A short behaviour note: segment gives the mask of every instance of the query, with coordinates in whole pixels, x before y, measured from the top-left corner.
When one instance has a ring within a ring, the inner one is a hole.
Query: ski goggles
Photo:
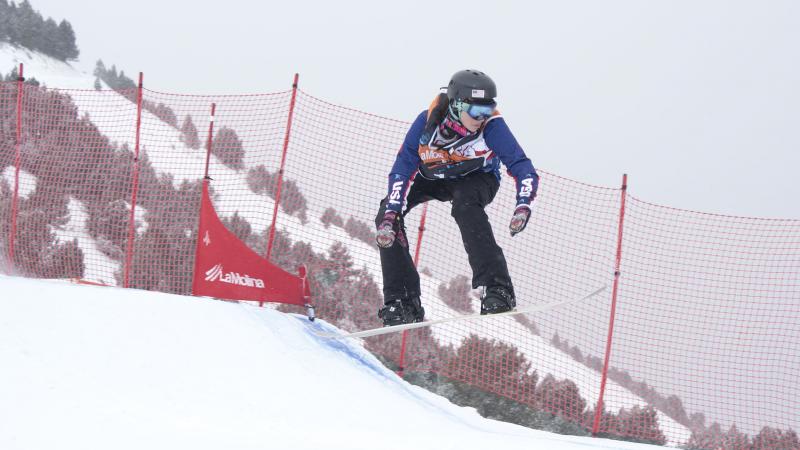
[[[490,104],[479,104],[469,103],[462,101],[458,101],[456,106],[460,112],[465,112],[472,118],[476,120],[485,120],[492,116],[495,110],[496,106],[494,103]]]

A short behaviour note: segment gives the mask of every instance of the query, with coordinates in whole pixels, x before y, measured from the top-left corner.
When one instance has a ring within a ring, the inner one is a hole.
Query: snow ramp
[[[0,276],[0,448],[5,450],[64,449],[387,449],[610,449],[640,449],[657,447],[611,440],[557,435],[482,418],[473,409],[456,406],[447,400],[401,380],[354,340],[329,340],[317,336],[313,330],[334,330],[330,324],[247,304],[107,287],[80,286],[61,281],[46,281]]]

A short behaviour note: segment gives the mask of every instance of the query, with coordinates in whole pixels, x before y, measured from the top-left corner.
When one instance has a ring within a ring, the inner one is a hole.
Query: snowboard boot
[[[421,305],[419,297],[415,297],[411,299],[405,299],[392,301],[387,304],[378,311],[378,317],[383,320],[384,326],[391,326],[417,322],[422,322],[424,318],[424,309]]]
[[[511,291],[507,288],[503,286],[493,286],[485,289],[484,294],[481,299],[481,315],[501,313],[510,311],[514,309],[516,305],[515,299]]]

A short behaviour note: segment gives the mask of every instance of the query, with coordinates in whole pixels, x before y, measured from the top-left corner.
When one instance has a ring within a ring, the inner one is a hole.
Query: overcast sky
[[[455,71],[473,67],[489,73],[498,84],[500,109],[536,167],[591,184],[619,186],[623,172],[629,173],[630,193],[641,200],[682,208],[735,215],[800,218],[800,184],[795,173],[800,165],[800,6],[797,0],[543,1],[359,1],[315,2],[294,0],[282,2],[229,0],[223,2],[59,0],[30,0],[35,9],[58,20],[66,18],[75,26],[82,63],[91,66],[99,58],[132,76],[143,70],[148,89],[180,93],[254,93],[288,89],[294,72],[300,72],[300,89],[324,100],[393,118],[411,121]]]

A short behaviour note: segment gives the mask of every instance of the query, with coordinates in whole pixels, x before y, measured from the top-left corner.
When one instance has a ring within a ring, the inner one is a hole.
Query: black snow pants
[[[488,286],[504,286],[513,294],[513,289],[505,258],[501,248],[496,243],[490,223],[484,209],[494,199],[500,184],[493,173],[477,172],[458,179],[448,180],[431,180],[418,176],[414,180],[407,197],[406,215],[413,207],[430,200],[448,201],[452,203],[451,214],[459,227],[463,242],[473,274],[471,287]],[[388,303],[398,299],[417,297],[421,295],[420,278],[410,253],[409,244],[405,237],[405,228],[401,217],[394,232],[402,231],[403,238],[396,239],[392,247],[379,249],[382,267],[384,302]],[[386,199],[383,199],[376,221],[376,226],[381,222],[385,211]]]

